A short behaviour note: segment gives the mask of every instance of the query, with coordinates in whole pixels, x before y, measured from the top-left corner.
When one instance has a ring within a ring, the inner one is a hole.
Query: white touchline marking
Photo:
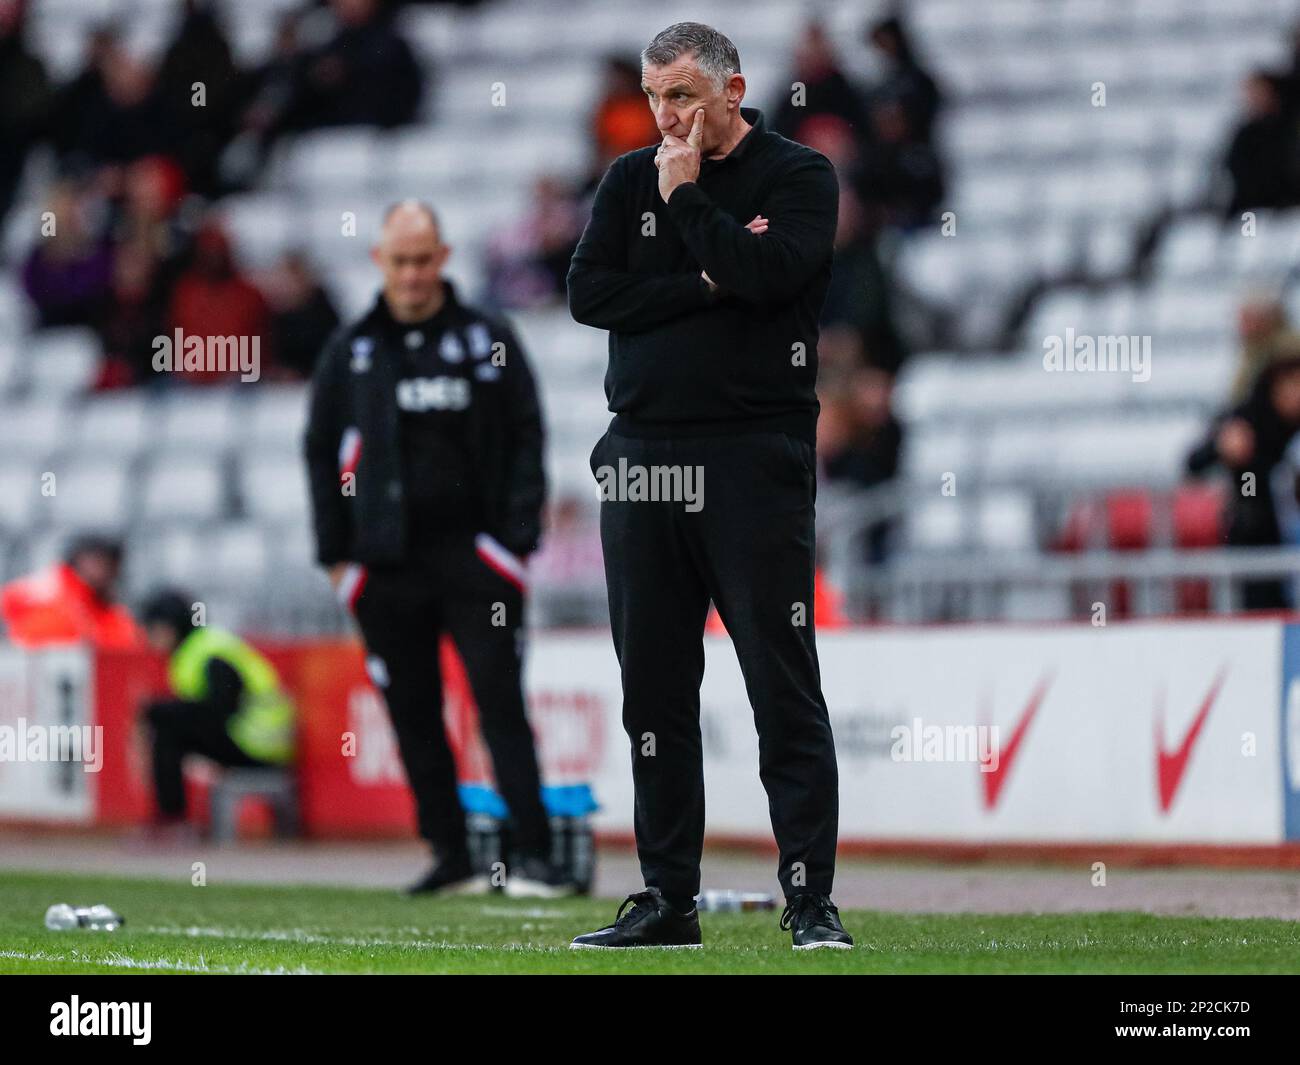
[[[560,948],[522,944],[478,944],[422,939],[415,932],[412,939],[371,938],[348,936],[335,936],[309,932],[300,929],[278,930],[254,930],[192,926],[184,927],[145,927],[144,932],[165,935],[179,935],[194,938],[223,938],[291,942],[295,943],[368,947],[386,946],[427,950],[505,951],[527,953],[547,953]]]
[[[93,957],[75,952],[71,955],[52,954],[42,951],[31,951],[0,950],[0,957],[21,960],[80,964],[146,970],[205,973],[261,975],[317,975],[316,971],[300,966],[292,969],[281,966],[272,969],[247,966],[210,965],[201,958],[197,963],[159,959],[149,960],[136,958],[117,952],[100,957]]]

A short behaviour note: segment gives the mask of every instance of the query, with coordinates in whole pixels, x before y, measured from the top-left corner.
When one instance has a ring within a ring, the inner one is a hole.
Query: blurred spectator
[[[52,235],[39,237],[23,267],[23,287],[37,310],[40,326],[98,325],[107,308],[112,270],[112,250],[106,235],[98,232],[88,216],[92,211],[90,200],[79,195],[78,188],[72,182],[62,182],[52,187],[45,209],[51,217],[54,228]]]
[[[835,240],[833,269],[821,320],[823,328],[843,327],[857,332],[857,354],[850,362],[879,368],[893,374],[902,363],[905,352],[892,312],[892,282],[881,261],[878,251],[878,232],[869,222],[865,209],[855,192],[849,188],[841,188],[838,223]],[[840,338],[832,335],[828,348],[834,362]]]
[[[160,64],[157,80],[159,97],[177,137],[173,150],[188,176],[190,187],[206,194],[217,192],[217,161],[221,151],[232,135],[239,80],[229,44],[208,0],[185,0],[183,19]],[[202,105],[195,103],[195,84],[202,85]]]
[[[291,374],[304,379],[310,377],[317,358],[329,337],[340,322],[335,306],[303,252],[293,251],[284,256],[273,271],[261,284],[270,305],[272,344],[277,366]]]
[[[43,131],[52,102],[52,91],[42,62],[28,47],[24,37],[27,0],[0,0],[0,222],[4,219],[14,199],[28,153]]]
[[[231,336],[257,340],[264,366],[269,362],[270,320],[267,305],[260,291],[236,269],[227,235],[216,220],[209,220],[198,230],[191,263],[177,279],[170,303],[168,331],[179,329],[184,336],[208,337]],[[186,382],[197,383],[229,380],[229,375],[217,369],[184,372]]]
[[[117,215],[113,230],[113,262],[109,306],[100,328],[106,356],[102,387],[149,380],[152,373],[153,340],[166,329],[171,291],[188,249],[188,239],[177,215],[185,191],[184,176],[173,160],[155,155],[132,163],[124,170],[123,185],[115,204]]]
[[[823,25],[815,20],[806,24],[795,50],[791,83],[803,86],[802,98],[796,103],[794,88],[782,93],[772,110],[771,128],[789,139],[807,144],[805,125],[811,120],[826,116],[838,118],[846,125],[855,141],[863,142],[871,136],[866,105],[862,95],[841,70],[831,42]]]
[[[878,368],[864,367],[853,372],[841,388],[827,388],[818,427],[818,450],[823,472],[828,481],[858,488],[873,488],[891,481],[897,475],[904,431],[892,412],[893,377]],[[883,520],[873,524],[866,533],[866,560],[873,564],[882,562],[886,556],[892,523]]]
[[[826,477],[833,481],[850,481],[861,487],[873,487],[892,479],[897,473],[902,441],[902,427],[892,413],[893,377],[878,368],[866,367],[857,370],[850,376],[845,389],[831,401],[843,417],[839,420],[833,419],[827,438],[818,441]]]
[[[155,72],[150,65],[134,57],[115,41],[106,47],[99,58],[98,85],[88,84],[82,110],[72,117],[76,132],[70,139],[70,150],[75,164],[92,166],[129,163],[145,156],[168,153],[174,148],[176,137],[169,114],[156,90]]]
[[[932,143],[934,124],[942,105],[942,94],[934,79],[924,70],[914,52],[906,29],[898,16],[890,16],[870,25],[866,39],[884,58],[886,66],[884,77],[873,87],[872,100],[874,105],[895,104],[900,108],[906,125],[915,139],[928,144]]]
[[[1227,543],[1234,546],[1278,546],[1282,541],[1271,477],[1300,426],[1300,358],[1275,362],[1263,370],[1247,399],[1216,419],[1204,441],[1189,454],[1186,465],[1188,474],[1198,476],[1219,465],[1231,474],[1228,513]],[[1243,606],[1247,609],[1281,609],[1288,605],[1284,584],[1276,579],[1243,582]]]
[[[662,140],[641,84],[641,72],[638,64],[618,56],[610,56],[605,61],[603,95],[592,118],[591,126],[596,154],[592,169],[597,181],[616,157]]]
[[[160,281],[159,262],[141,242],[134,241],[115,248],[111,292],[111,310],[103,326],[105,353],[104,373],[97,385],[101,389],[146,382],[152,373],[151,360],[155,338],[162,333],[166,323],[167,289]]]
[[[1297,143],[1294,124],[1284,113],[1281,82],[1274,74],[1256,70],[1244,80],[1245,119],[1232,136],[1225,163],[1233,185],[1227,211],[1230,217],[1249,209],[1283,207],[1296,202],[1296,161]]]
[[[910,125],[909,111],[900,101],[886,100],[872,105],[871,116],[874,135],[852,179],[859,197],[869,210],[879,213],[885,222],[903,229],[915,228],[932,220],[944,194],[944,181],[940,161],[934,147]]]
[[[222,176],[227,185],[245,187],[251,183],[275,140],[295,123],[305,60],[299,41],[301,15],[298,11],[290,11],[281,16],[277,26],[270,58],[260,68],[244,73],[242,91],[243,109],[238,119],[239,130],[222,160]]]
[[[84,114],[99,107],[104,93],[104,81],[102,72],[110,52],[120,47],[118,28],[111,24],[104,24],[93,29],[87,38],[85,53],[77,74],[71,81],[59,86],[54,95],[48,132],[51,142],[67,170],[79,139]]]
[[[533,199],[525,218],[493,235],[487,250],[488,300],[499,307],[517,309],[546,305],[563,300],[570,261],[582,231],[582,222],[578,207],[567,185],[558,178],[542,175],[534,184]]]
[[[407,42],[395,31],[389,11],[377,0],[329,0],[338,26],[335,35],[321,48],[306,55],[295,113],[299,128],[327,126],[370,125],[388,128],[411,122],[419,111],[424,76]]]
[[[90,534],[72,541],[63,561],[33,575],[19,578],[0,589],[0,611],[10,640],[21,647],[32,648],[86,641],[99,648],[128,648],[141,644],[141,635],[128,610],[115,602],[123,551],[117,540]]]
[[[1244,303],[1238,311],[1238,328],[1241,345],[1238,370],[1233,383],[1230,402],[1235,405],[1244,402],[1250,395],[1261,373],[1274,363],[1283,360],[1300,358],[1300,335],[1292,330],[1283,304],[1275,298],[1259,298]]]

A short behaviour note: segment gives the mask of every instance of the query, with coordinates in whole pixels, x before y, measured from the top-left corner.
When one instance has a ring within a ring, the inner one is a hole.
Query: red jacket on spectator
[[[209,223],[201,229],[196,239],[194,265],[177,280],[172,296],[169,319],[171,329],[180,329],[185,337],[229,337],[258,339],[262,368],[270,363],[269,347],[270,323],[267,303],[259,290],[237,272],[233,264],[228,240],[217,224]],[[191,382],[230,381],[234,375],[217,369],[185,372],[184,379]]]
[[[88,642],[100,648],[111,649],[129,648],[143,643],[141,633],[126,607],[101,600],[68,563],[58,563],[43,571],[14,580],[0,589],[0,616],[6,625],[8,638],[21,647],[32,648],[71,643]]]

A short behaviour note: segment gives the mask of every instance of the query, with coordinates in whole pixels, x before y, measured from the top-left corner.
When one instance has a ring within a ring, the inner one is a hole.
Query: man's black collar
[[[430,323],[442,320],[450,313],[458,312],[462,308],[452,281],[443,278],[442,283],[444,291],[444,300],[438,311],[428,319],[414,323],[402,323],[393,318],[382,292],[377,295],[375,302],[366,317],[367,323],[374,327],[392,331],[399,331],[426,326]]]
[[[710,159],[706,156],[702,161],[715,165],[722,165],[729,160],[743,158],[752,146],[753,142],[768,130],[762,112],[756,108],[740,107],[741,117],[750,124],[751,128],[734,148],[725,156],[721,159],[715,160]]]

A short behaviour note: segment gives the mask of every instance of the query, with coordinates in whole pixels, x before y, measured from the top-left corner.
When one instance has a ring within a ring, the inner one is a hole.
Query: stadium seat
[[[71,412],[65,403],[45,397],[26,400],[15,400],[0,406],[0,450],[7,456],[21,455],[36,458],[47,457],[66,445]]]
[[[54,396],[67,396],[81,393],[89,389],[98,377],[102,358],[100,341],[92,329],[79,327],[42,330],[35,334],[25,353],[30,385],[34,392]]]
[[[1108,493],[1105,502],[1107,545],[1113,550],[1142,550],[1151,546],[1154,505],[1150,493],[1143,489]]]
[[[260,584],[268,574],[268,547],[263,528],[249,522],[234,522],[222,526],[213,532],[206,545],[205,553],[210,560],[212,580],[236,587],[248,587]]]
[[[289,146],[278,177],[281,187],[300,190],[307,188],[366,191],[376,174],[381,135],[371,129],[363,127],[330,129],[299,135]]]
[[[1159,278],[1178,279],[1192,277],[1206,277],[1222,265],[1223,256],[1220,249],[1224,239],[1224,226],[1221,218],[1193,217],[1177,221],[1164,236],[1155,256],[1154,271]]]
[[[161,401],[160,419],[161,433],[158,443],[169,453],[181,451],[209,454],[227,447],[235,429],[233,405],[237,386],[230,385],[193,386],[179,385]],[[237,375],[232,375],[232,380],[237,380]]]
[[[911,508],[905,517],[905,542],[907,549],[918,552],[931,553],[948,553],[955,552],[968,545],[971,538],[971,516],[966,505],[957,496],[928,501]]]
[[[1223,541],[1223,492],[1218,486],[1194,484],[1181,486],[1174,495],[1172,507],[1173,529],[1176,546],[1182,548],[1205,548],[1219,546]]]
[[[1036,524],[1032,497],[1026,492],[1010,490],[989,492],[981,497],[978,514],[977,534],[979,546],[985,550],[994,551],[1021,552],[1037,549]]]
[[[240,496],[244,512],[249,516],[265,523],[286,523],[300,519],[309,512],[306,470],[302,461],[296,457],[263,459],[245,455],[240,466]]]
[[[237,251],[240,265],[247,269],[267,268],[276,262],[283,254],[301,241],[300,203],[294,197],[280,193],[269,192],[228,197],[221,202],[221,216]]]
[[[24,531],[32,521],[42,500],[40,472],[36,467],[28,463],[8,461],[0,466],[0,528],[11,533]]]
[[[148,397],[139,390],[91,396],[76,419],[76,443],[83,455],[112,454],[120,456],[123,462],[127,462],[144,447],[152,428],[148,423],[149,407]]]
[[[268,385],[250,393],[246,398],[235,435],[242,448],[260,452],[264,450],[296,455],[301,454],[307,417],[308,389],[305,385],[291,384],[287,385]]]
[[[217,519],[224,509],[224,490],[221,469],[216,461],[196,458],[173,460],[163,457],[147,473],[140,503],[140,518],[151,523],[185,522],[193,524],[209,523]]]
[[[68,529],[88,528],[113,531],[123,529],[128,521],[130,483],[127,471],[120,463],[100,459],[64,465],[60,464],[53,466],[55,492],[48,499],[49,516],[55,524]]]

